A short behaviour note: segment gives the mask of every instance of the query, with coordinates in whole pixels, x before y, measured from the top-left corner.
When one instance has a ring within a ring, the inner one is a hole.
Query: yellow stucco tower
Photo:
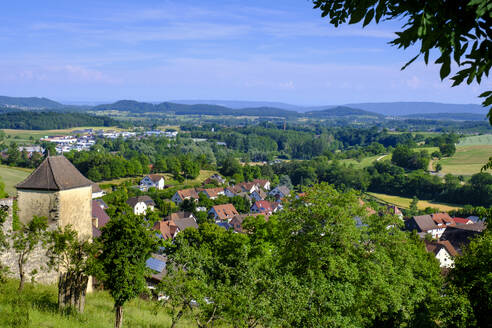
[[[50,226],[56,225],[63,227],[70,224],[75,231],[77,231],[80,238],[92,238],[92,186],[93,182],[84,177],[64,156],[48,156],[32,174],[16,186],[17,190],[19,217],[19,221],[23,223],[29,222],[35,216],[44,216],[48,218]]]

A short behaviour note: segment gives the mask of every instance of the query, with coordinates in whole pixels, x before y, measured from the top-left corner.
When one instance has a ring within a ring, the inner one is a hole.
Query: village
[[[243,227],[244,220],[249,217],[261,216],[267,222],[272,215],[280,213],[292,201],[302,201],[306,194],[294,192],[284,185],[274,185],[266,179],[256,179],[252,181],[232,184],[219,174],[213,174],[204,181],[200,187],[177,190],[167,202],[172,202],[174,210],[168,216],[159,218],[154,222],[152,228],[160,239],[171,241],[179,234],[187,229],[198,229],[202,222],[211,222],[233,233],[248,234]],[[95,239],[101,237],[101,230],[111,219],[106,211],[110,206],[103,200],[111,191],[102,190],[99,186],[83,176],[65,157],[61,156],[48,156],[41,164],[27,179],[16,186],[18,191],[15,197],[1,200],[0,203],[9,208],[12,217],[14,201],[18,204],[18,215],[21,222],[26,224],[34,216],[45,216],[49,218],[52,225],[64,226],[69,224],[77,229],[79,235]],[[473,237],[482,233],[486,227],[485,222],[476,216],[463,217],[452,217],[447,213],[435,213],[405,218],[401,210],[395,206],[386,206],[384,210],[377,212],[360,199],[360,204],[369,215],[379,216],[388,214],[393,215],[403,222],[403,229],[416,232],[425,244],[426,250],[436,258],[443,272],[453,267],[455,257],[460,256],[463,249]],[[168,187],[162,174],[150,174],[143,177],[135,188],[139,195],[127,198],[126,203],[135,215],[147,217],[158,210],[155,199],[149,196],[152,192],[166,190]],[[153,273],[148,279],[149,288],[154,288],[166,273],[167,257],[161,252],[153,254],[147,261],[147,266]],[[39,281],[48,283],[57,280],[51,272],[36,276]],[[12,266],[15,257],[7,254],[0,259]],[[361,229],[364,225],[360,218],[354,217],[354,224]],[[236,208],[233,202],[240,204],[241,208]],[[12,224],[12,218],[6,222]],[[7,231],[12,227],[3,227]]]

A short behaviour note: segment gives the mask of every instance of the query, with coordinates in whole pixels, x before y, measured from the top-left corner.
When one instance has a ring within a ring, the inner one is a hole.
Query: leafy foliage
[[[441,65],[440,74],[442,80],[451,74],[451,64],[453,60],[461,69],[452,76],[453,86],[459,85],[465,81],[468,85],[475,81],[480,83],[484,74],[487,78],[492,64],[492,7],[489,1],[485,0],[449,1],[429,1],[423,2],[416,0],[402,2],[395,0],[348,1],[342,0],[313,0],[314,7],[321,9],[323,17],[328,16],[331,24],[338,26],[345,23],[354,24],[361,22],[365,26],[374,21],[378,23],[385,20],[399,20],[404,23],[402,31],[396,32],[397,37],[389,43],[400,48],[406,49],[418,43],[420,46],[418,55],[412,58],[403,68],[409,65],[422,55],[427,65],[431,52],[439,49],[440,55],[434,63]],[[485,98],[483,106],[487,107],[492,105],[492,91],[486,91],[479,96]],[[489,118],[492,125],[492,112],[489,108]]]

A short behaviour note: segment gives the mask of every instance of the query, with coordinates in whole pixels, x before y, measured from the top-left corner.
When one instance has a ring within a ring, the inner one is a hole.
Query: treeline
[[[5,129],[47,130],[50,129],[62,129],[85,126],[122,126],[122,123],[114,119],[103,116],[96,116],[87,114],[79,113],[42,112],[26,111],[15,111],[17,112],[12,112],[0,114],[0,128]]]
[[[276,175],[288,175],[294,185],[311,185],[317,182],[327,182],[334,185],[338,188],[344,190],[351,188],[363,191],[369,191],[407,197],[412,197],[416,196],[420,199],[424,199],[461,204],[468,204],[476,206],[490,206],[492,202],[492,175],[488,173],[478,173],[472,176],[468,182],[463,182],[457,177],[449,174],[445,176],[444,180],[438,176],[429,174],[422,170],[417,170],[406,173],[405,169],[388,161],[377,161],[371,166],[364,169],[356,169],[337,161],[331,161],[325,157],[319,157],[309,161],[296,161],[280,163],[273,166]]]

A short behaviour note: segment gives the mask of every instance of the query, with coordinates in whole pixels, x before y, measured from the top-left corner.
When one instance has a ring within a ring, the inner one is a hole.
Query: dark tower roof
[[[38,167],[35,171],[15,187],[18,189],[45,190],[52,191],[56,191],[82,187],[90,186],[94,183],[83,176],[71,162],[63,156],[48,156]]]

